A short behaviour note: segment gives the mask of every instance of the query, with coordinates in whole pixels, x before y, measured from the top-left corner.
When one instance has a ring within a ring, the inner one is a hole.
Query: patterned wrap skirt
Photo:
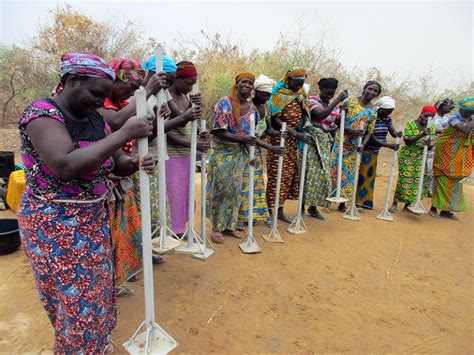
[[[110,341],[111,330],[116,326],[116,315],[113,272],[113,250],[110,236],[108,204],[104,202],[82,204],[76,203],[58,203],[46,202],[32,195],[24,194],[19,210],[19,222],[22,241],[26,254],[32,266],[39,297],[55,330],[55,353],[67,354],[80,353],[102,353]]]

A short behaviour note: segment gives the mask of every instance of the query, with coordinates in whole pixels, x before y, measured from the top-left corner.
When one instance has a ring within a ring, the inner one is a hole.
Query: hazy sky
[[[241,44],[248,50],[256,48],[269,49],[273,47],[281,33],[294,33],[299,24],[303,24],[307,41],[318,40],[324,31],[329,47],[339,50],[339,60],[348,68],[355,66],[366,69],[375,66],[382,69],[383,73],[418,76],[430,72],[439,77],[439,89],[449,88],[454,89],[460,85],[467,86],[473,79],[473,3],[469,1],[377,1],[286,2],[264,1],[257,2],[241,1],[200,2],[196,1],[175,1],[171,2],[145,1],[22,1],[0,0],[0,41],[5,44],[24,44],[28,38],[35,34],[38,24],[48,21],[49,10],[66,3],[71,4],[74,9],[95,19],[122,23],[130,19],[144,31],[144,39],[152,36],[172,47],[185,35],[199,40],[201,30],[211,33],[218,32]]]

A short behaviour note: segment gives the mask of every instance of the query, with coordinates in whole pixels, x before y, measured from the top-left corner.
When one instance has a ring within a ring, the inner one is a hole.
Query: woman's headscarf
[[[175,73],[177,69],[177,67],[173,60],[169,57],[165,55],[164,54],[162,58],[163,66],[163,71],[166,73]],[[143,69],[147,72],[156,72],[156,56],[154,53],[149,59],[142,63],[142,65]]]
[[[470,97],[465,97],[459,101],[459,104],[460,108],[465,110],[472,111],[474,110],[474,96],[468,96]]]
[[[115,80],[116,76],[114,70],[109,66],[108,62],[97,56],[88,53],[68,52],[61,57],[61,79],[67,74],[87,77],[102,78],[113,80]],[[62,82],[59,82],[53,90],[53,96],[58,95],[62,92],[64,86]]]
[[[274,80],[268,77],[263,74],[262,74],[255,80],[254,85],[254,90],[268,93],[272,94],[272,90],[276,83]]]
[[[323,78],[319,80],[318,85],[320,89],[326,88],[327,89],[337,89],[339,81],[337,79],[330,77],[326,78]]]
[[[197,77],[198,74],[195,66],[192,62],[188,61],[182,61],[177,64],[176,76],[182,76],[180,77],[190,78]]]
[[[439,100],[438,100],[434,106],[437,108],[435,109],[440,109],[441,107],[445,105],[454,107],[454,101],[450,98],[444,98]]]
[[[111,63],[113,69],[116,74],[117,79],[118,79],[125,83],[129,80],[143,80],[145,77],[145,72],[141,66],[140,62],[134,59],[130,60],[126,59],[113,59]]]
[[[240,72],[235,78],[235,83],[231,90],[230,101],[231,102],[233,115],[236,121],[240,124],[240,108],[241,106],[240,101],[237,94],[237,85],[241,80],[246,79],[253,80],[251,81],[255,82],[255,75],[249,72]]]
[[[395,100],[389,96],[383,96],[374,103],[374,106],[376,106],[383,109],[394,109],[395,107]]]
[[[305,92],[303,87],[299,89],[296,93],[289,89],[287,82],[288,78],[297,79],[305,79],[307,75],[306,69],[299,67],[294,67],[289,69],[283,78],[273,88],[272,95],[269,101],[270,102],[271,110],[272,115],[279,113],[294,100],[300,97],[303,110],[308,112],[307,103],[307,96]]]
[[[421,113],[423,114],[424,113],[432,113],[434,116],[437,112],[437,110],[435,106],[429,105],[425,105],[427,106],[423,106]]]

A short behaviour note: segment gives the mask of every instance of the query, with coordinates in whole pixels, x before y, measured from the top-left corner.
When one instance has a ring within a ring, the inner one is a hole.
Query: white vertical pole
[[[201,237],[205,242],[207,238],[206,231],[206,190],[207,186],[206,165],[206,154],[201,152],[201,226],[200,231],[201,233]],[[206,130],[206,120],[202,118],[201,123],[201,133],[204,133]]]
[[[423,205],[421,201],[422,199],[423,188],[424,180],[424,175],[425,171],[428,152],[428,145],[424,145],[421,166],[419,179],[418,184],[418,188],[417,199],[415,204],[408,207],[409,210],[416,214],[421,214],[427,212]],[[428,117],[427,128],[431,129],[431,117]]]
[[[272,217],[272,222],[271,229],[269,233],[263,236],[264,240],[268,242],[284,242],[278,230],[277,219],[279,205],[281,182],[282,173],[283,165],[283,156],[279,156],[278,161],[277,178],[273,212]],[[283,148],[285,143],[284,133],[286,130],[286,122],[282,122],[280,143],[280,147]]]
[[[145,289],[144,293],[145,301],[145,305],[146,323],[153,323],[155,314],[154,305],[154,291],[153,284],[151,231],[150,193],[150,182],[149,177],[146,171],[142,169],[139,170],[140,188],[140,202],[141,212],[142,234],[142,242],[144,273],[144,285]],[[140,89],[135,92],[136,102],[136,110],[137,116],[144,116],[147,114],[146,99],[146,89]],[[138,140],[138,146],[139,160],[141,161],[148,153],[148,138],[143,138]]]
[[[249,146],[249,160],[253,163],[249,165],[249,181],[248,202],[249,206],[248,207],[248,235],[253,236],[253,227],[254,195],[254,168],[255,150],[255,146]],[[255,138],[255,119],[254,115],[251,115],[250,120],[251,120],[250,125],[250,135]]]
[[[378,214],[376,218],[383,220],[392,221],[394,220],[389,211],[389,207],[391,199],[391,192],[393,184],[398,157],[398,151],[396,150],[393,152],[391,169],[388,184],[384,208],[382,212]],[[395,144],[399,145],[400,139],[397,135],[396,139]]]
[[[341,110],[341,114],[339,135],[338,158],[337,174],[336,189],[336,196],[327,198],[328,201],[338,203],[347,202],[347,199],[341,197],[341,187],[342,173],[343,151],[344,138],[345,122],[345,117],[346,113],[345,110]]]
[[[276,188],[274,206],[272,218],[272,229],[276,229],[277,227],[277,221],[281,187],[281,181],[283,165],[283,156],[279,156],[278,159],[278,164],[277,175]],[[282,122],[281,134],[280,143],[280,147],[284,148],[285,141],[285,137],[284,139],[283,133],[286,132],[286,122]]]

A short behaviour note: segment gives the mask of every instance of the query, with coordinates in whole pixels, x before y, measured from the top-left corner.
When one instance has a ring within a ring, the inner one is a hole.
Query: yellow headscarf
[[[232,111],[235,119],[240,125],[240,105],[241,107],[240,101],[237,94],[237,85],[241,80],[246,79],[252,80],[254,83],[255,79],[255,75],[253,73],[247,72],[242,72],[237,75],[235,79],[235,83],[231,90],[230,100],[232,105]]]

